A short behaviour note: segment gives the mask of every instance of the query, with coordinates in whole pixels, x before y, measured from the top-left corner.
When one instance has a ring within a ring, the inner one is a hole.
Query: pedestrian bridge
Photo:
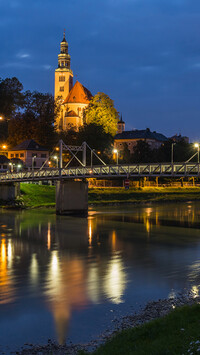
[[[55,180],[61,180],[77,179],[100,178],[107,179],[114,178],[130,178],[153,177],[199,177],[200,171],[200,164],[196,163],[176,163],[172,164],[168,163],[148,163],[144,164],[132,164],[110,165],[92,166],[68,168],[56,168],[52,169],[48,168],[44,168],[39,170],[26,171],[22,171],[14,173],[0,173],[0,183],[19,182],[23,182]]]
[[[0,174],[0,200],[8,201],[13,200],[20,194],[20,190],[19,186],[21,182],[56,181],[56,214],[72,214],[87,215],[88,205],[88,187],[87,178],[108,179],[112,179],[116,178],[129,179],[147,177],[153,177],[157,178],[162,177],[199,177],[200,169],[200,164],[187,162],[185,163],[161,163],[127,164],[119,164],[106,165],[104,161],[99,157],[97,153],[84,142],[80,147],[76,146],[67,146],[63,141],[59,141],[59,160],[57,156],[57,168],[46,168],[46,161],[39,170],[34,169],[33,163],[31,170],[24,170],[17,172],[12,171]],[[63,149],[66,149],[71,157],[63,168]],[[87,151],[89,150],[90,163],[88,167],[86,163],[88,160]],[[97,161],[102,165],[93,165],[94,158]],[[69,166],[75,158],[75,167]],[[53,150],[51,155],[55,154]]]

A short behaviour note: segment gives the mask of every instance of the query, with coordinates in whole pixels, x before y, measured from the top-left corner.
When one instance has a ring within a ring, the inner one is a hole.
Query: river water
[[[57,340],[61,344],[66,341],[85,342],[96,338],[101,332],[110,327],[114,318],[136,311],[149,301],[172,296],[187,289],[197,295],[200,287],[200,203],[191,202],[158,205],[126,206],[90,208],[88,218],[76,218],[56,216],[54,210],[0,211],[0,353],[10,354],[12,350],[19,349],[24,343],[45,344],[49,338]]]

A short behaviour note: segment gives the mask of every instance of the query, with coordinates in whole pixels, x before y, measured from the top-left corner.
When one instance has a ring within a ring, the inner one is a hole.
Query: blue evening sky
[[[76,78],[94,94],[100,91],[108,94],[113,100],[118,111],[123,114],[127,129],[144,129],[148,127],[168,136],[180,133],[189,136],[191,140],[200,140],[200,0],[40,0],[0,0],[0,74],[1,78],[16,76],[23,84],[25,89],[34,90],[53,93],[54,83],[54,71],[57,66],[57,57],[63,34],[63,29],[66,28],[66,37],[69,44],[69,52],[71,56],[71,67]]]

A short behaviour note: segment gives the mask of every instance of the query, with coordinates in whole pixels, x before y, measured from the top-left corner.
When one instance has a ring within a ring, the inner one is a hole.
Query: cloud
[[[30,54],[29,53],[25,53],[19,52],[16,56],[16,57],[22,59],[31,57],[30,56]]]
[[[42,68],[46,70],[51,70],[52,68],[52,66],[47,64],[43,65],[42,64]]]

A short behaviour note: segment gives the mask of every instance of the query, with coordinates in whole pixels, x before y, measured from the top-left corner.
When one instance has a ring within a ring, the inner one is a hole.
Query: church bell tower
[[[59,96],[62,96],[63,101],[66,98],[73,86],[73,73],[70,67],[70,56],[68,53],[68,44],[65,38],[65,30],[64,33],[63,39],[60,45],[60,52],[58,55],[58,67],[55,71],[55,91],[54,95],[55,99]]]

